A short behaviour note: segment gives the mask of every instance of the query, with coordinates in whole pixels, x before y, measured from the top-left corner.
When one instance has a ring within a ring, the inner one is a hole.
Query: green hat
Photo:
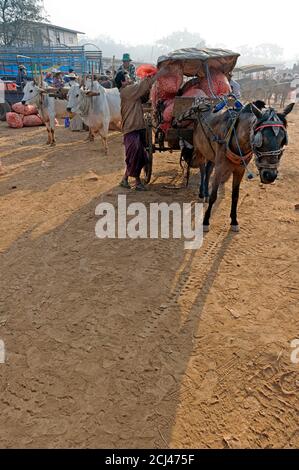
[[[122,61],[125,62],[130,62],[133,60],[130,58],[130,54],[126,53],[122,55],[124,56],[123,57]]]

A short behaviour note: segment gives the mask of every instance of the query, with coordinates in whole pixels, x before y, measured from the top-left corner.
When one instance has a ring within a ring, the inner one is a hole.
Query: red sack
[[[144,64],[137,68],[137,69],[136,73],[138,77],[142,79],[156,74],[158,70],[157,69],[155,66],[148,64]]]
[[[167,66],[168,75],[162,77],[157,80],[157,89],[158,99],[164,100],[173,98],[177,93],[183,82],[183,70],[181,65],[172,64]]]
[[[13,111],[19,114],[22,114],[26,116],[37,114],[38,114],[38,110],[37,110],[36,106],[32,105],[24,105],[20,102],[15,104],[12,107]]]
[[[206,93],[208,97],[213,97],[213,93],[216,96],[226,95],[230,94],[232,91],[228,80],[224,73],[214,69],[210,69],[210,82],[206,77],[201,80],[199,85],[202,90]]]
[[[174,99],[173,99],[165,101],[165,105],[166,107],[163,113],[163,118],[164,122],[168,123],[172,123],[171,122],[173,116],[173,113],[175,101]]]
[[[15,91],[17,90],[17,86],[16,83],[6,83],[5,85],[5,89],[8,91]]]
[[[205,92],[197,87],[192,87],[188,89],[183,95],[185,97],[203,98],[207,98],[207,96]]]
[[[10,112],[6,114],[6,120],[10,128],[22,128],[23,126],[23,115],[12,112]]]
[[[165,122],[167,123],[163,123],[158,127],[165,133],[170,129],[171,125],[169,122]]]
[[[31,115],[27,116],[24,116],[23,123],[24,126],[27,127],[32,127],[39,126],[43,125],[43,122],[39,115]]]
[[[150,99],[154,107],[155,109],[158,101],[158,98],[157,83],[155,82],[151,90],[150,97]]]

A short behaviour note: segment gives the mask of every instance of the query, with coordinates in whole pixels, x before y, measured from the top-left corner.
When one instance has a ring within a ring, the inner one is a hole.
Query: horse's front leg
[[[205,195],[205,181],[206,167],[205,163],[201,163],[203,164],[200,164],[200,182],[199,197],[200,201],[204,201]]]
[[[205,175],[204,188],[204,192],[205,202],[209,202],[209,196],[210,198],[209,189],[210,178],[214,169],[215,164],[211,161],[208,161],[205,168]]]
[[[213,185],[211,194],[209,200],[209,205],[207,211],[206,211],[203,223],[203,231],[205,232],[209,232],[210,222],[210,220],[212,209],[214,205],[217,200],[218,194],[218,190],[220,183],[220,176],[219,174],[218,178],[216,174],[215,179]]]
[[[209,232],[210,220],[212,209],[218,197],[218,191],[220,184],[224,184],[230,177],[233,170],[230,162],[226,158],[226,151],[223,147],[219,148],[216,156],[215,165],[215,176],[212,188],[212,191],[209,200],[209,205],[204,217],[203,228],[204,232]]]
[[[240,185],[245,173],[245,168],[241,168],[236,171],[235,170],[233,174],[232,193],[232,198],[231,215],[230,213],[231,219],[231,225],[232,231],[237,232],[241,231],[240,230],[240,229],[237,218],[237,213],[238,203],[239,199]]]

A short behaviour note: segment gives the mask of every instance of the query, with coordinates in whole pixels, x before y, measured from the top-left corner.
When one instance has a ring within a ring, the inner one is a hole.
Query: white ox
[[[94,82],[92,87],[91,85],[91,81],[87,81],[87,90],[83,90],[79,85],[73,85],[69,91],[67,109],[70,113],[79,114],[83,121],[90,129],[89,139],[94,140],[95,133],[99,133],[103,141],[106,156],[108,153],[108,137],[110,124],[113,124],[119,128],[121,121],[121,102],[119,90],[117,88],[111,89],[104,89],[98,82]]]
[[[47,128],[48,136],[47,144],[53,146],[54,146],[56,142],[55,137],[55,118],[64,118],[67,114],[66,110],[67,106],[67,100],[58,99],[53,96],[46,90],[48,84],[44,83],[42,88],[38,86],[35,82],[27,82],[27,83],[23,90],[24,94],[22,104],[34,104],[38,109],[40,115]]]

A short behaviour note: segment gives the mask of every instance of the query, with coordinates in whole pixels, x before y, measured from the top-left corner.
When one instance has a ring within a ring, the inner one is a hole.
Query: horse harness
[[[288,137],[286,128],[284,124],[279,118],[272,108],[266,113],[265,120],[259,123],[258,127],[254,128],[254,136],[252,144],[252,148],[246,155],[242,155],[236,134],[236,127],[241,113],[243,112],[244,108],[239,110],[229,109],[229,113],[231,122],[223,139],[216,135],[211,127],[205,118],[204,113],[211,110],[211,106],[204,101],[194,106],[177,118],[176,123],[186,120],[196,120],[200,126],[215,156],[215,151],[210,140],[220,145],[226,145],[226,156],[229,161],[236,165],[243,165],[246,167],[255,155],[257,168],[276,168],[284,149],[278,149],[273,151],[263,152],[257,150],[262,146],[263,140],[262,131],[266,128],[272,128],[275,135],[277,136],[280,128],[284,130],[286,134],[286,140],[285,145],[288,145]],[[235,134],[240,155],[233,152],[231,148],[231,141],[234,133]],[[264,158],[276,159],[274,163],[264,163],[260,161]],[[210,139],[208,133],[213,137]]]
[[[251,149],[246,155],[242,155],[242,152],[237,141],[239,149],[240,155],[233,152],[231,148],[231,142],[233,133],[236,133],[236,128],[237,122],[242,111],[242,109],[239,111],[229,109],[229,113],[231,121],[226,133],[224,139],[220,139],[219,137],[215,135],[212,129],[207,122],[203,115],[198,114],[198,121],[215,156],[215,151],[211,144],[210,140],[207,134],[203,124],[204,123],[212,135],[212,140],[217,143],[221,145],[226,145],[226,157],[229,161],[235,165],[243,165],[246,167],[253,158],[253,152]]]

